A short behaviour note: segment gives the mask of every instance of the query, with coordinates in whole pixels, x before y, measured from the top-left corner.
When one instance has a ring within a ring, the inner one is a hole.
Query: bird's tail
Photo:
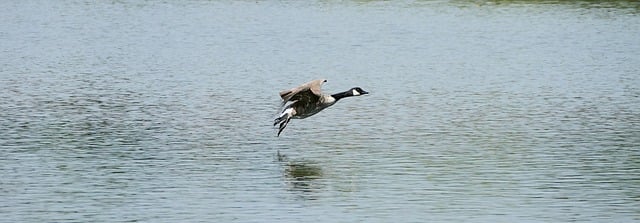
[[[278,137],[280,134],[284,129],[287,125],[293,115],[292,113],[293,111],[292,107],[287,109],[285,109],[279,116],[279,117],[274,120],[274,126],[278,124],[279,124],[279,130],[277,134]]]

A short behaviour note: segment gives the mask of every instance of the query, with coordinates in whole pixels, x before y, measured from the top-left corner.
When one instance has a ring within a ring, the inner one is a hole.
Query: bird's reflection
[[[297,191],[308,192],[313,192],[319,189],[321,186],[318,180],[322,178],[323,174],[322,169],[318,164],[311,161],[305,160],[291,160],[287,155],[281,154],[278,150],[277,155],[277,160],[281,163],[284,170],[284,174],[287,184],[291,186],[291,190]]]

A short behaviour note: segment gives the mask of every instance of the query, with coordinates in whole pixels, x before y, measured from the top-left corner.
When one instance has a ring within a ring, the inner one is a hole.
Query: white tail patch
[[[293,116],[293,108],[289,108],[287,109],[286,109],[281,113],[279,117],[281,118],[286,116],[291,117]]]
[[[352,89],[352,93],[354,96],[358,96],[361,94],[359,92],[354,89],[353,91]]]

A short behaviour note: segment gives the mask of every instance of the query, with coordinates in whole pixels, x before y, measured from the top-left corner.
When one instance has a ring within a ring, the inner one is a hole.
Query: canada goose
[[[291,118],[298,119],[303,119],[311,116],[334,104],[339,100],[346,97],[365,95],[369,93],[358,87],[354,87],[349,90],[331,95],[322,93],[321,86],[328,80],[324,79],[317,79],[288,90],[281,91],[280,96],[283,100],[280,114],[274,121],[274,126],[279,124],[278,137],[283,130],[284,130]]]

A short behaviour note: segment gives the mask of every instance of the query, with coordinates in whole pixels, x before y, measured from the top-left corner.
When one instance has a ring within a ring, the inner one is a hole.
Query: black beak
[[[364,95],[365,94],[369,94],[369,92],[363,90],[363,91],[360,93]]]

